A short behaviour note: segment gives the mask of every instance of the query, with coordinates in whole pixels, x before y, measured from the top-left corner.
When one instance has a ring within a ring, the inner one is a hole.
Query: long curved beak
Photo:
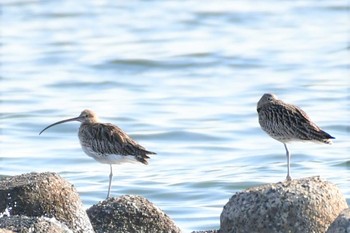
[[[76,117],[74,118],[67,119],[65,120],[59,121],[48,126],[43,129],[39,134],[39,136],[42,132],[51,127],[59,124],[71,121],[79,121],[80,119],[80,117]]]

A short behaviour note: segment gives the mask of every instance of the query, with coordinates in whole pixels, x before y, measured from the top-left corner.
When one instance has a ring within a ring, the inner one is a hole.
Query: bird
[[[54,123],[44,128],[39,134],[43,133],[47,129],[53,126],[67,122],[74,121],[81,122],[78,133],[79,140],[83,151],[89,156],[101,163],[110,165],[110,170],[108,191],[106,200],[110,197],[111,187],[113,172],[112,164],[121,164],[127,162],[139,162],[146,165],[148,164],[149,155],[157,153],[146,150],[143,146],[140,145],[117,126],[109,123],[103,123],[99,122],[99,119],[95,113],[88,109],[86,109],[81,112],[79,116]]]
[[[287,162],[287,173],[286,180],[291,181],[290,170],[290,161],[291,155],[286,144],[293,141],[309,141],[319,143],[332,144],[332,139],[336,139],[316,125],[302,109],[294,105],[286,103],[279,99],[275,94],[265,93],[257,103],[257,108],[259,123],[263,131],[265,131],[269,136],[283,144],[286,150]]]

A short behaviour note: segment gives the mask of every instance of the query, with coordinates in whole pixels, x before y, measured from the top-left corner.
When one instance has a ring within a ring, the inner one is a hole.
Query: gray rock
[[[146,233],[151,232],[166,232],[177,233],[181,231],[167,215],[153,204],[143,197],[131,195],[126,195],[116,198],[113,197],[98,203],[87,210],[88,215],[96,233],[109,232],[121,233],[130,232],[142,232]]]
[[[325,232],[328,227],[342,210],[348,207],[344,197],[338,188],[334,185],[317,177],[306,178],[273,184],[269,184],[250,188],[244,191],[237,193],[231,197],[229,201],[224,207],[220,220],[221,224],[220,228],[220,232],[224,233],[243,232],[255,233],[294,232]]]
[[[16,216],[5,217],[1,217],[0,220],[0,228],[2,228],[10,231],[11,232],[25,232],[46,233],[74,233],[67,226],[59,222],[55,219],[53,218],[51,219],[43,217],[34,217],[20,216],[16,215]]]
[[[220,231],[218,230],[206,230],[204,231],[194,231],[190,233],[220,233]]]
[[[9,230],[5,229],[1,229],[0,227],[0,233],[14,233],[16,232]]]
[[[9,216],[18,215],[23,215],[31,217],[40,217],[55,218],[66,225],[75,232],[93,232],[93,229],[88,217],[84,209],[79,196],[74,187],[68,182],[55,173],[30,173],[4,179],[0,181],[0,212],[9,212]]]
[[[348,209],[343,210],[329,227],[326,233],[350,233],[350,208],[346,208]]]

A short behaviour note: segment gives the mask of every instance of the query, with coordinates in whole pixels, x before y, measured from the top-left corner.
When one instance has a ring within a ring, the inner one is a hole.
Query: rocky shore
[[[145,232],[162,232],[177,233],[181,231],[170,217],[148,200],[140,196],[128,195],[121,196],[117,198],[113,197],[95,204],[86,211],[83,207],[80,198],[73,185],[54,173],[32,173],[6,178],[0,181],[0,232],[36,232],[40,233],[87,232]],[[194,232],[199,233],[229,233],[237,232],[262,233],[267,232],[271,233],[278,232],[324,232],[331,233],[350,232],[350,210],[343,195],[336,186],[317,177],[310,177],[286,182],[282,182],[254,187],[235,193],[224,207],[220,219],[220,229]]]

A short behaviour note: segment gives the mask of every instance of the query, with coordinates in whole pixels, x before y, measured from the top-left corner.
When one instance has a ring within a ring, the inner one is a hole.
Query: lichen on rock
[[[55,173],[45,172],[47,173],[30,173],[6,178],[0,181],[0,212],[8,211],[10,216],[17,215],[24,215],[30,217],[44,217],[51,218],[53,217],[66,225],[75,232],[94,232],[91,224],[78,194],[72,184],[67,181]]]
[[[328,227],[342,210],[348,206],[343,195],[337,187],[329,182],[321,180],[319,177],[306,178],[272,184],[268,184],[256,187],[253,187],[233,195],[224,207],[220,220],[220,232],[224,233],[229,232],[271,233],[278,232],[325,232]]]
[[[127,232],[162,232],[177,233],[181,231],[167,215],[152,203],[140,196],[130,195],[125,195],[117,198],[113,197],[98,203],[87,210],[91,222],[96,232],[96,233],[109,232],[118,232],[122,233]]]

